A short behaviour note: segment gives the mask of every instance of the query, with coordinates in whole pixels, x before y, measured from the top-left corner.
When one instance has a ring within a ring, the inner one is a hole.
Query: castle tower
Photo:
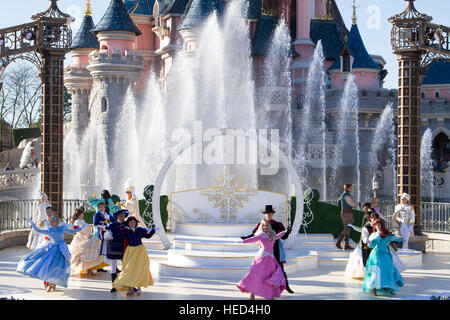
[[[315,45],[310,36],[311,20],[315,15],[315,0],[296,0],[296,19],[295,23],[296,27],[295,34],[295,39],[293,39],[294,50],[300,55],[294,58],[293,66],[293,86],[298,95],[304,94],[309,66],[312,60]]]
[[[145,72],[142,73],[140,78],[136,87],[136,92],[143,93],[145,90],[148,76],[153,67],[156,57],[156,41],[157,37],[152,30],[154,26],[154,21],[153,17],[156,0],[125,0],[124,3],[127,10],[134,23],[142,33],[142,35],[136,38],[135,49],[143,55]]]
[[[80,142],[80,139],[89,123],[89,101],[92,85],[92,78],[87,68],[89,61],[89,54],[93,51],[99,49],[99,43],[96,36],[91,32],[95,27],[91,14],[90,0],[87,0],[85,14],[83,21],[78,32],[74,37],[71,48],[72,66],[66,67],[64,78],[66,88],[72,93],[72,117],[71,124],[76,136],[77,142]]]
[[[178,29],[189,0],[174,0],[167,2],[159,0],[155,0],[153,8],[153,23],[154,25],[152,31],[154,34],[155,48],[159,48],[155,52],[159,58],[155,62],[155,71],[161,79],[166,79],[166,78],[172,67],[176,51],[182,43],[182,37]]]
[[[184,18],[178,29],[182,36],[185,42],[185,50],[189,52],[190,51],[195,51],[197,47],[198,35],[199,29],[210,15],[215,11],[216,11],[219,16],[223,14],[225,7],[223,0],[189,0]]]
[[[349,35],[345,45],[335,62],[330,67],[328,71],[330,76],[331,84],[331,88],[340,88],[345,86],[348,73],[355,75],[355,82],[359,89],[378,89],[380,85],[379,77],[381,69],[369,54],[362,39],[357,23],[356,11],[356,7],[354,4],[353,20]]]
[[[130,17],[122,0],[111,0],[110,6],[96,27],[93,31],[97,36],[100,43],[100,51],[92,52],[89,56],[89,64],[87,68],[90,72],[93,79],[91,107],[91,121],[96,121],[98,134],[96,138],[98,146],[103,145],[102,149],[105,153],[99,158],[97,153],[97,168],[99,161],[109,166],[113,165],[110,157],[118,150],[113,150],[115,135],[115,126],[120,116],[126,94],[129,87],[134,87],[144,69],[142,55],[135,50],[136,37],[142,34]]]

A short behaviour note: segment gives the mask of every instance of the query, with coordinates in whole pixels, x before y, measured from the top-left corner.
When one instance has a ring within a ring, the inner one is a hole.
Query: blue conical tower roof
[[[82,23],[78,32],[75,36],[72,42],[70,49],[98,49],[100,45],[97,37],[92,31],[95,27],[94,21],[90,15],[85,15]]]
[[[354,59],[352,68],[355,69],[361,68],[370,69],[380,69],[380,68],[369,54],[365,46],[358,28],[357,24],[353,24],[351,28],[350,32],[348,36],[347,46],[350,52]],[[333,64],[328,70],[340,69],[341,65],[340,59],[338,57]]]
[[[178,30],[193,28],[201,26],[210,15],[211,15],[215,10],[220,17],[223,13],[225,8],[224,0],[190,0],[187,6],[186,13],[184,17],[182,22],[178,28]]]
[[[123,31],[132,32],[137,35],[141,35],[143,33],[136,26],[128,13],[124,3],[122,0],[111,0],[110,5],[103,17],[98,24],[94,32],[97,33],[105,31]]]
[[[125,6],[129,14],[142,15],[152,15],[153,9],[154,4],[156,0],[125,0]]]

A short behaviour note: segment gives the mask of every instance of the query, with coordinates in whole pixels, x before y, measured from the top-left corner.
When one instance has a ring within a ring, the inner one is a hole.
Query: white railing
[[[422,202],[420,208],[421,206],[420,219],[421,229],[423,232],[446,233],[450,233],[450,203],[432,202]],[[395,221],[392,221],[392,217],[395,207],[396,203],[390,203],[384,202],[380,204],[380,212],[391,219],[391,220],[388,224],[388,228],[394,229],[399,227]]]
[[[39,200],[11,200],[9,201],[0,201],[0,232],[9,231],[31,228],[31,224],[25,220],[32,219],[37,207]],[[62,220],[67,223],[70,223],[71,216],[77,207],[84,206],[86,210],[93,208],[87,201],[81,200],[63,200],[63,205]]]

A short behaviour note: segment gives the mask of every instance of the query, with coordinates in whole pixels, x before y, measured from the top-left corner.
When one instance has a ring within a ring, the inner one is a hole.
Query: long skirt
[[[364,278],[365,272],[365,268],[363,264],[363,254],[361,246],[361,244],[358,244],[358,245],[353,251],[350,255],[345,271],[345,277],[350,278],[361,280],[365,279]]]
[[[128,291],[129,288],[138,287],[147,287],[153,285],[152,276],[150,270],[150,262],[146,248],[142,244],[136,247],[128,246],[125,251],[122,264],[122,270],[114,282],[113,287],[121,291]]]
[[[253,261],[249,271],[237,285],[237,286],[242,292],[249,293],[262,297],[266,299],[271,299],[280,297],[281,293],[286,287],[286,281],[282,270],[279,264],[273,255],[269,255],[262,257],[258,257]]]
[[[69,248],[72,256],[71,261],[71,274],[78,274],[86,272],[89,270],[93,270],[100,269],[107,266],[104,262],[104,256],[99,255],[100,251],[101,241],[93,237],[87,239],[80,233],[74,237]]]
[[[362,287],[364,291],[370,291],[373,289],[382,290],[380,289],[387,290],[391,293],[397,291],[399,288],[404,286],[404,281],[399,271],[394,264],[392,256],[390,252],[383,252],[375,248],[372,251],[367,262],[365,276]]]
[[[70,274],[71,267],[70,263],[61,252],[59,245],[53,243],[42,247],[38,248],[23,258],[19,263],[16,271],[24,275],[39,279],[43,281],[53,283],[67,288]]]

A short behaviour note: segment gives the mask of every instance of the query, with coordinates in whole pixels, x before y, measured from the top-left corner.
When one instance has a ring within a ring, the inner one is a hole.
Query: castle
[[[74,36],[71,49],[72,63],[65,71],[65,85],[72,94],[72,130],[81,136],[86,129],[91,117],[100,117],[106,141],[110,135],[112,124],[120,112],[128,86],[133,85],[137,93],[143,93],[149,73],[154,72],[163,87],[178,52],[194,52],[198,44],[198,31],[211,13],[222,14],[228,1],[224,0],[112,0],[102,19],[95,24],[91,16],[90,1],[87,1],[84,19],[78,33]],[[248,7],[246,14],[251,41],[251,52],[256,62],[268,54],[268,43],[280,19],[284,19],[291,33],[293,62],[291,69],[292,73],[294,134],[301,123],[303,102],[309,69],[315,46],[322,39],[327,75],[326,107],[327,147],[336,143],[334,123],[338,112],[339,102],[350,72],[355,76],[355,82],[359,89],[359,133],[361,145],[361,163],[366,163],[369,157],[371,140],[377,121],[388,103],[397,104],[397,91],[383,88],[383,80],[387,74],[384,57],[368,54],[362,39],[355,14],[349,31],[334,0],[246,0]],[[449,189],[450,185],[450,139],[450,63],[436,62],[427,70],[422,87],[422,132],[431,127],[433,135],[435,152],[436,185],[443,190]],[[381,168],[381,184],[379,196],[391,199],[393,179],[391,171]],[[366,181],[374,174],[366,171]],[[441,198],[450,198],[450,194],[442,194]],[[350,159],[347,165],[351,167],[353,163]]]

